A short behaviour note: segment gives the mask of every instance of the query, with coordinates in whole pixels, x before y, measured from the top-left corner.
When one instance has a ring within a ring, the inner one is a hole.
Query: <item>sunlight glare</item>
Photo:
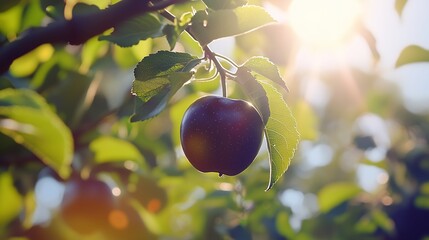
[[[360,3],[356,0],[293,0],[288,11],[289,14],[288,19],[292,27],[304,45],[316,49],[324,49],[336,47],[342,43],[347,35],[351,32],[357,20],[360,10]]]

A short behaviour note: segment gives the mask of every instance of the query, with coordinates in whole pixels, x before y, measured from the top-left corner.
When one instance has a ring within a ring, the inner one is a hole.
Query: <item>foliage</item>
[[[374,72],[351,71],[361,97],[357,102],[347,89],[348,85],[338,80],[342,73],[334,71],[323,76],[322,85],[329,90],[330,98],[321,110],[303,94],[306,90],[305,76],[294,75],[295,81],[290,79],[292,59],[298,58],[294,49],[296,38],[287,25],[276,23],[265,6],[281,4],[273,0],[250,1],[240,0],[138,1],[130,0],[114,1],[86,0],[82,1],[29,0],[0,2],[0,52],[43,27],[49,28],[70,18],[77,29],[86,29],[81,24],[94,27],[88,19],[99,15],[101,24],[116,20],[101,18],[103,14],[123,3],[146,4],[120,13],[121,21],[105,31],[73,32],[87,41],[77,46],[63,44],[56,36],[15,60],[0,78],[0,239],[311,239],[422,239],[429,236],[427,221],[429,214],[428,160],[429,122],[427,116],[410,113],[402,107],[391,84],[383,80]],[[265,125],[265,143],[255,161],[242,173],[234,177],[219,177],[215,174],[203,174],[193,169],[181,151],[178,134],[183,113],[192,102],[202,96],[221,93],[229,97],[247,100],[257,109]],[[96,179],[107,183],[114,196],[112,212],[114,217],[94,233],[81,235],[68,225],[60,213],[64,188],[74,179]],[[396,67],[429,61],[428,50],[420,46],[412,45],[404,48],[397,60]],[[390,124],[387,145],[375,134],[359,131],[359,121],[366,117]],[[372,192],[355,183],[360,168],[380,171],[378,188]],[[225,39],[234,39],[233,60],[215,52],[214,44]],[[374,36],[363,26],[362,34],[377,61],[379,57]],[[401,15],[408,2],[396,0],[393,8]],[[167,4],[160,10],[143,11],[160,3]],[[385,152],[381,160],[373,161],[371,154]],[[80,37],[72,36],[71,44],[78,42]]]

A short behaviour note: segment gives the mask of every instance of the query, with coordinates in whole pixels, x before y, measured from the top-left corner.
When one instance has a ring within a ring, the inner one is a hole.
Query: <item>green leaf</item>
[[[5,89],[0,92],[0,132],[14,139],[17,143],[21,144],[30,150],[46,164],[56,170],[60,176],[66,178],[70,173],[70,167],[73,151],[73,139],[70,131],[54,112],[52,112],[50,107],[41,96],[34,92],[29,90],[23,90]]]
[[[429,50],[416,45],[410,45],[403,49],[398,58],[395,65],[396,68],[412,63],[423,62],[429,62]]]
[[[361,190],[357,185],[353,183],[341,182],[337,182],[326,186],[319,191],[318,196],[319,205],[321,212],[326,213],[328,212],[340,204],[356,196]]]
[[[134,71],[135,81],[133,82],[132,93],[137,96],[135,104],[135,112],[131,119],[132,122],[145,120],[153,117],[159,114],[164,109],[171,98],[186,82],[190,80],[193,75],[194,74],[189,72],[194,67],[199,64],[201,60],[186,53],[182,53],[165,51],[160,51],[146,57],[139,63]]]
[[[279,90],[284,89],[267,78],[257,74],[253,75],[244,67],[240,67],[237,71],[237,78],[235,79],[239,84],[243,91],[248,97],[260,114],[265,124],[265,136],[267,141],[270,160],[270,177],[268,186],[266,190],[272,189],[272,187],[288,169],[291,160],[297,147],[299,141],[300,135],[297,129],[296,122],[289,108],[284,100],[283,95]]]
[[[296,122],[291,111],[283,98],[283,94],[278,91],[276,86],[271,84],[269,81],[257,79],[264,89],[267,95],[271,113],[265,128],[265,134],[267,141],[270,158],[270,178],[267,190],[271,189],[272,187],[287,170],[293,157],[299,141],[300,135],[297,129]]]
[[[227,9],[231,9],[239,7],[244,5],[247,4],[247,0],[203,0],[207,7],[212,9],[214,10]]]
[[[187,12],[180,17],[180,19],[175,19],[174,25],[169,24],[164,27],[163,32],[166,36],[168,42],[170,46],[170,50],[174,49],[175,46],[178,39],[181,34],[188,26],[192,19],[192,16],[190,12]]]
[[[402,12],[407,2],[407,0],[395,0],[395,8],[398,14],[401,15],[402,15]]]
[[[143,59],[137,66],[134,71],[135,79],[137,81],[144,81],[158,77],[163,77],[175,72],[181,72],[188,71],[191,69],[184,69],[187,68],[192,68],[199,64],[200,60],[195,57],[190,55],[186,53],[173,52],[165,51],[160,51],[154,54],[151,54]]]
[[[283,88],[287,91],[288,91],[288,89],[283,79],[280,75],[280,74],[276,65],[271,62],[268,58],[262,57],[252,57],[243,64],[244,67],[246,67],[252,71],[261,75],[271,80],[282,87]]]
[[[365,40],[372,54],[374,60],[377,62],[380,60],[380,54],[377,48],[377,41],[375,37],[371,31],[366,27],[362,24],[359,28],[359,32],[361,35]]]
[[[172,97],[186,82],[190,80],[193,74],[188,72],[177,72],[164,77],[156,78],[149,81],[134,81],[132,91],[138,98],[136,98],[134,114],[130,117],[132,122],[143,121],[154,117],[163,111],[166,106],[168,102]],[[151,89],[148,92],[147,89]]]
[[[239,68],[237,71],[237,76],[235,79],[252,104],[258,111],[262,118],[265,125],[267,124],[270,116],[270,109],[267,95],[264,89],[260,83],[256,79],[246,68]]]
[[[9,172],[0,173],[0,196],[2,196],[2,201],[0,205],[0,226],[5,226],[11,222],[15,218],[16,218],[21,211],[23,206],[23,200],[21,196],[15,187],[13,182],[14,180]]]
[[[135,145],[125,140],[120,139],[108,136],[103,136],[98,138],[97,138],[91,142],[89,148],[94,154],[94,162],[99,163],[111,162],[126,161],[134,161],[140,165],[144,164],[144,159],[142,155]]]
[[[202,46],[206,45],[212,41],[219,38],[238,35],[251,31],[270,23],[274,22],[274,20],[263,8],[256,6],[244,6],[232,10],[230,9],[206,12],[208,11],[197,11],[192,20],[192,24],[190,29],[192,33]]]
[[[149,80],[143,81],[134,81],[132,89],[132,93],[137,95],[143,102],[147,102],[165,89],[170,87],[170,81],[168,78],[164,77],[158,77]]]
[[[99,37],[100,40],[106,40],[114,43],[122,47],[129,47],[138,44],[140,40],[144,40],[150,38],[154,38],[159,37],[164,35],[163,30],[163,25],[154,15],[150,14],[146,14],[134,18],[119,25],[115,27],[113,32],[109,35],[104,35]]]

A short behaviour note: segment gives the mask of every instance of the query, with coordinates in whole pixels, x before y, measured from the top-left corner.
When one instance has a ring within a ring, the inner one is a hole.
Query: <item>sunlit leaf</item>
[[[232,10],[228,9],[208,12],[206,11],[198,11],[192,19],[191,31],[201,45],[206,45],[215,39],[242,34],[258,28],[270,23],[274,22],[274,20],[263,8],[256,6],[243,6]]]
[[[52,45],[48,44],[43,44],[32,51],[20,57],[14,61],[10,67],[10,71],[14,76],[19,77],[23,77],[27,76],[31,74],[35,71],[38,66],[40,62],[44,62],[49,60],[54,52]]]
[[[298,144],[299,143],[300,135],[297,129],[297,125],[291,111],[283,98],[283,96],[270,81],[263,80],[259,80],[267,94],[270,108],[270,116],[267,124],[265,128],[265,134],[267,141],[270,158],[270,178],[267,190],[269,190],[280,178],[287,170],[293,157]]]
[[[268,58],[257,56],[259,57],[253,57],[246,61],[243,65],[245,67],[256,73],[257,73],[273,81],[282,87],[287,91],[288,91],[288,89],[283,79],[280,75],[280,74],[276,65],[271,62]]]
[[[247,0],[203,0],[203,2],[208,6],[206,7],[210,8],[214,10],[225,9],[231,9],[239,7],[245,5],[247,2]]]
[[[321,189],[318,194],[318,199],[320,211],[326,213],[342,203],[356,196],[361,190],[357,185],[353,183],[341,182],[337,182],[326,186]]]
[[[416,45],[410,45],[403,49],[402,51],[396,62],[395,67],[400,67],[408,64],[422,62],[429,62],[429,50]]]
[[[193,73],[183,72],[177,72],[164,77],[155,78],[148,81],[134,81],[132,92],[137,96],[135,105],[135,109],[134,113],[131,118],[131,122],[139,121],[143,121],[150,118],[154,117],[160,113],[166,107],[168,102],[171,98],[185,83],[191,79]]]
[[[144,159],[142,155],[135,145],[125,140],[120,139],[108,136],[103,136],[98,138],[97,138],[91,142],[89,148],[93,152],[94,156],[94,162],[97,163],[129,161],[133,161],[141,165],[144,163]]]
[[[186,52],[197,56],[201,56],[203,54],[203,50],[201,46],[189,33],[185,31],[180,35],[179,40],[181,44]]]
[[[109,35],[104,35],[99,37],[100,40],[107,40],[116,44],[122,47],[129,47],[138,44],[140,40],[144,40],[150,38],[154,38],[159,37],[165,35],[162,31],[163,25],[154,15],[149,14],[145,14],[134,18],[119,25],[115,27],[113,32]]]
[[[401,15],[402,15],[402,12],[404,8],[405,7],[408,0],[395,0],[395,8],[398,14]]]
[[[274,185],[287,170],[293,157],[299,141],[300,135],[297,129],[297,125],[291,111],[285,101],[282,94],[279,90],[284,89],[270,80],[258,74],[254,76],[248,72],[248,68],[239,68],[237,72],[237,78],[235,79],[240,85],[243,91],[261,115],[265,124],[265,136],[267,141],[270,160],[270,177],[267,191]]]
[[[195,66],[201,61],[197,58],[186,53],[173,52],[165,51],[160,51],[144,58],[137,66],[134,71],[136,81],[144,81],[158,77],[163,77],[175,72],[182,72],[191,70]]]
[[[134,71],[135,81],[133,82],[132,93],[137,96],[135,106],[135,114],[131,117],[131,121],[142,121],[153,117],[159,114],[164,109],[171,98],[186,82],[190,80],[194,73],[189,72],[194,67],[199,64],[201,60],[186,53],[171,52],[165,51],[160,51],[144,58],[137,66]]]
[[[65,125],[51,109],[44,99],[35,92],[28,90],[23,90],[5,89],[0,92],[0,121],[0,131],[12,138],[18,143],[26,147],[42,160],[46,164],[54,169],[63,177],[67,177],[70,172],[70,164],[72,159],[73,147],[73,141],[70,130]]]
[[[265,125],[267,124],[270,116],[270,108],[267,95],[264,89],[254,76],[244,68],[239,68],[237,72],[237,78],[235,78],[240,87],[256,109],[257,109],[262,118]]]
[[[22,198],[14,186],[13,181],[11,174],[7,172],[2,172],[4,173],[0,173],[0,196],[2,196],[2,201],[0,201],[0,226],[4,226],[10,222],[13,219],[18,216],[18,215],[22,209],[23,202]]]

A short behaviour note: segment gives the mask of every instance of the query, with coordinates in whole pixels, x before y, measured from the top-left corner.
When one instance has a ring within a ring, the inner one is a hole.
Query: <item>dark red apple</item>
[[[223,174],[231,176],[237,175],[247,168],[253,161],[259,150],[262,142],[264,126],[262,119],[256,109],[246,101],[238,100],[215,96],[205,96],[194,102],[186,111],[182,120],[180,132],[181,142],[184,153],[192,165],[201,172],[217,172],[221,175]]]
[[[139,214],[138,210],[134,208],[127,202],[121,202],[117,208],[110,210],[108,218],[109,224],[103,232],[104,235],[103,240],[117,240],[121,239],[132,240],[155,240],[159,238],[148,229],[143,220]]]
[[[108,222],[108,216],[110,212],[115,206],[114,197],[111,190],[107,184],[97,179],[80,179],[73,179],[66,183],[64,196],[63,197],[63,201],[60,208],[60,214],[66,223],[77,232],[84,234],[89,234],[95,231],[102,230]]]

